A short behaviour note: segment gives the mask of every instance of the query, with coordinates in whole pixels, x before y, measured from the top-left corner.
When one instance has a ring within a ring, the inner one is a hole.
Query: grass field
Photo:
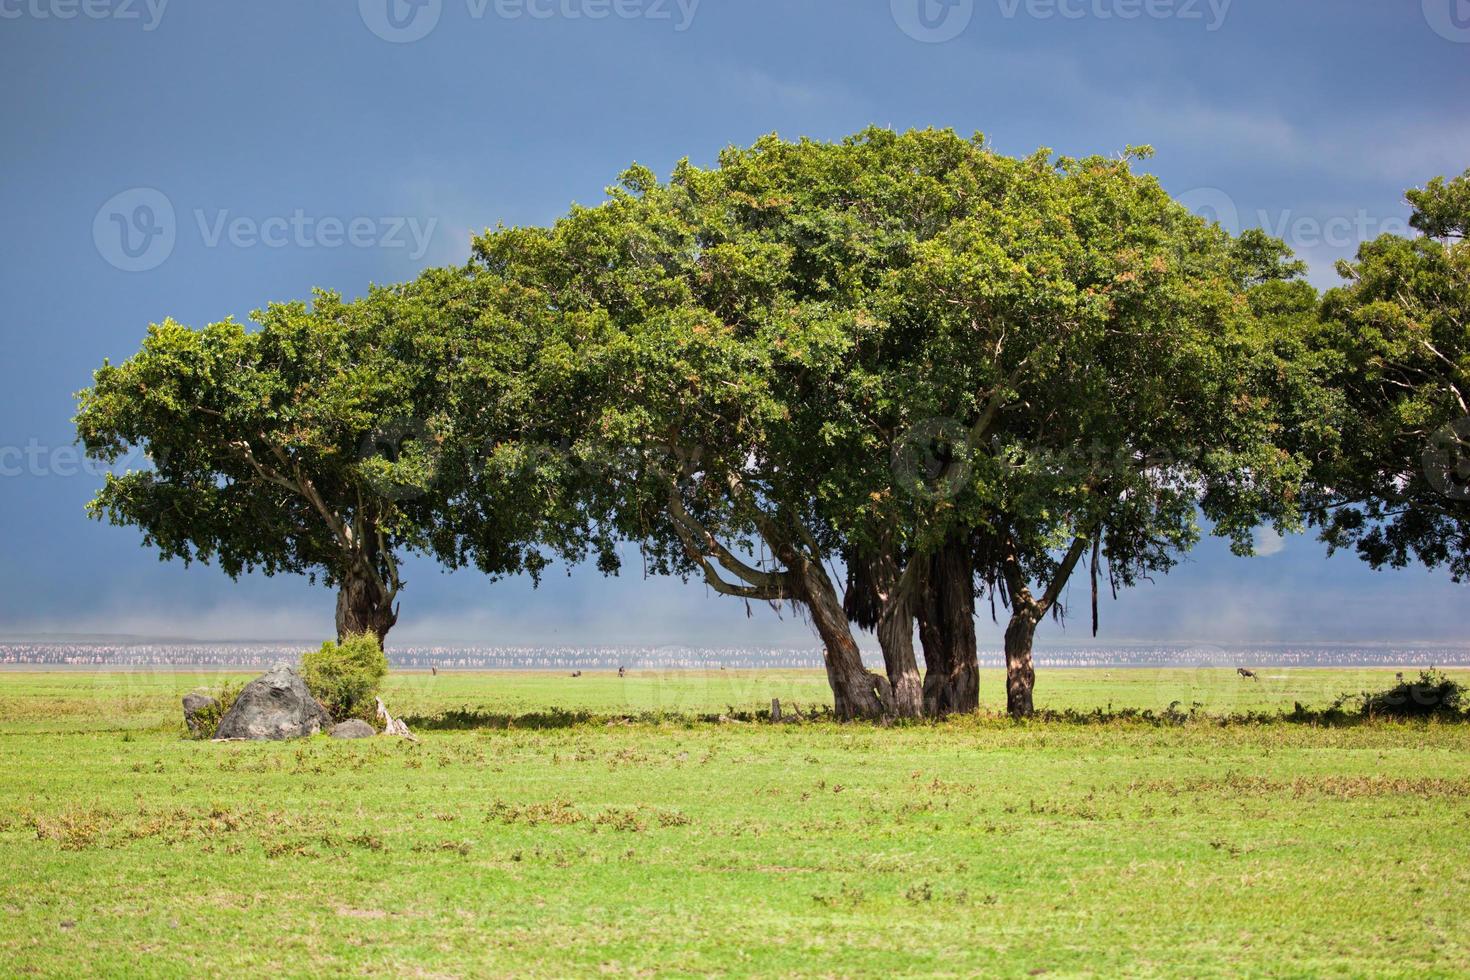
[[[1011,722],[992,716],[899,727],[718,723],[700,717],[827,702],[823,678],[807,672],[638,673],[629,675],[396,674],[386,700],[416,725],[422,741],[217,744],[183,741],[178,697],[220,676],[180,673],[0,673],[0,975],[334,975],[369,972],[423,976],[636,974],[919,975],[1466,975],[1470,964],[1470,724],[1219,723],[1223,713],[1324,706],[1341,691],[1390,686],[1393,672],[1265,671],[1257,684],[1221,671],[1044,671],[1038,690],[1039,708],[1200,710],[1195,719]]]

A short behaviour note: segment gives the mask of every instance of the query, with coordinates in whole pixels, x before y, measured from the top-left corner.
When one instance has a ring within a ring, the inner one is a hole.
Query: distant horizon
[[[1277,640],[1232,640],[1127,638],[1072,641],[1063,636],[1036,640],[1036,650],[1103,650],[1117,648],[1150,647],[1165,649],[1208,647],[1231,649],[1266,649],[1284,647],[1332,649],[1417,648],[1470,649],[1470,641],[1458,642],[1440,639],[1404,639],[1328,640],[1293,638]],[[720,644],[677,642],[496,642],[481,639],[412,637],[403,639],[391,634],[387,644],[392,649],[450,648],[455,649],[575,649],[594,650],[680,649],[703,651],[767,650],[778,651],[821,650],[821,646],[815,637],[810,645],[795,643]],[[245,646],[320,645],[323,637],[301,636],[256,637],[42,632],[0,633],[0,647],[19,645],[102,645],[171,646],[192,645]],[[865,632],[857,637],[864,650],[878,651],[877,640]]]
[[[776,646],[713,647],[676,644],[608,645],[558,644],[517,645],[390,643],[387,652],[394,670],[522,671],[593,672],[626,669],[643,673],[691,670],[823,670],[821,646],[786,647]],[[1422,643],[1342,644],[1283,643],[1251,644],[1116,642],[1084,646],[1056,644],[1036,648],[1036,662],[1047,669],[1156,669],[1160,670],[1309,669],[1470,669],[1470,645]],[[260,670],[310,651],[317,645],[309,641],[208,641],[92,637],[63,640],[0,641],[0,668],[11,670],[38,669],[179,671]],[[977,651],[980,668],[1003,669],[1002,648],[981,643]],[[862,658],[870,668],[881,668],[884,659],[877,647],[863,645]]]

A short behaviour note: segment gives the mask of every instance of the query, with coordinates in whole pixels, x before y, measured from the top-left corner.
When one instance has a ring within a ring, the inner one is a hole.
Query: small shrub
[[[1377,693],[1368,692],[1340,698],[1333,707],[1340,710],[1356,702],[1356,712],[1366,717],[1401,718],[1424,718],[1436,716],[1457,716],[1466,702],[1464,685],[1431,668],[1421,673],[1419,680],[1412,681],[1401,678],[1393,688]]]
[[[372,633],[349,637],[341,644],[329,641],[323,644],[319,651],[303,654],[301,676],[311,692],[337,721],[357,717],[372,721],[373,701],[388,670],[387,657]]]
[[[186,726],[186,737],[196,740],[209,740],[213,738],[223,718],[238,698],[243,689],[243,684],[227,682],[223,682],[218,690],[208,695],[214,698],[217,704],[208,706],[200,710],[196,716],[198,723],[197,734],[188,731]]]

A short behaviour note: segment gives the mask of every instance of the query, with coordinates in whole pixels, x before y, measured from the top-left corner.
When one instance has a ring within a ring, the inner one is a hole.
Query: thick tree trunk
[[[338,641],[342,642],[349,636],[368,633],[376,636],[381,646],[397,620],[397,611],[393,608],[392,597],[386,594],[372,577],[358,570],[354,570],[345,576],[340,584],[336,612],[336,626]]]
[[[852,554],[846,557],[848,582],[842,605],[850,624],[874,631],[882,649],[888,681],[893,694],[889,707],[891,713],[900,717],[917,718],[924,714],[922,679],[918,669],[913,643],[915,596],[885,595],[885,590],[897,590],[900,586],[891,567],[862,554]],[[884,575],[880,569],[887,569],[890,574]]]
[[[920,635],[926,663],[923,691],[924,708],[932,716],[976,712],[979,706],[979,669],[974,614],[973,571],[969,543],[959,539],[950,542],[933,555],[920,604]]]
[[[898,600],[885,610],[878,624],[877,633],[883,652],[890,686],[892,690],[891,711],[899,717],[914,718],[922,717],[924,712],[923,684],[917,665],[913,643],[914,619],[908,600]]]
[[[1032,656],[1032,648],[1038,617],[1035,609],[1023,606],[1014,610],[1005,634],[1005,651],[1007,674],[1007,711],[1014,717],[1025,717],[1034,714],[1033,696],[1035,677]]]
[[[834,710],[839,720],[878,719],[887,714],[892,688],[887,680],[868,671],[864,666],[841,602],[830,579],[820,565],[794,553],[789,553],[783,557],[794,578],[796,598],[806,605],[824,648],[826,668],[834,697]]]

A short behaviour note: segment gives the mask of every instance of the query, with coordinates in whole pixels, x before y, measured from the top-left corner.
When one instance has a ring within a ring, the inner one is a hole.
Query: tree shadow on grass
[[[1396,690],[1378,694],[1345,695],[1325,708],[1308,708],[1297,702],[1291,710],[1209,713],[1197,704],[1186,708],[1176,701],[1160,712],[1148,709],[1039,710],[1030,718],[1014,719],[1004,713],[989,711],[938,718],[903,720],[886,719],[872,724],[888,727],[1000,727],[1042,725],[1084,727],[1111,725],[1147,727],[1304,725],[1318,727],[1343,728],[1384,723],[1470,724],[1470,714],[1461,710],[1459,698],[1442,698],[1430,704],[1421,690],[1414,700]],[[772,723],[769,710],[741,711],[732,706],[724,713],[641,712],[612,714],[554,708],[517,714],[464,707],[404,719],[412,729],[427,731],[518,730],[552,730],[594,726],[647,725],[689,726]],[[829,707],[799,713],[786,713],[776,724],[799,725],[814,723],[838,724]]]
[[[651,725],[675,725],[689,727],[700,725],[743,724],[771,721],[770,710],[741,711],[731,707],[726,713],[684,713],[665,711],[649,711],[634,713],[598,713],[581,710],[550,709],[516,714],[464,707],[426,715],[408,716],[403,719],[413,730],[436,731],[509,730],[552,730],[588,726]],[[833,721],[831,708],[818,709],[808,709],[803,713],[787,713],[781,720],[787,723]]]
[[[433,714],[406,717],[404,721],[413,730],[438,731],[501,730],[517,729],[536,730],[566,729],[595,723],[603,718],[590,712],[555,709],[517,714],[465,708],[459,708]]]

